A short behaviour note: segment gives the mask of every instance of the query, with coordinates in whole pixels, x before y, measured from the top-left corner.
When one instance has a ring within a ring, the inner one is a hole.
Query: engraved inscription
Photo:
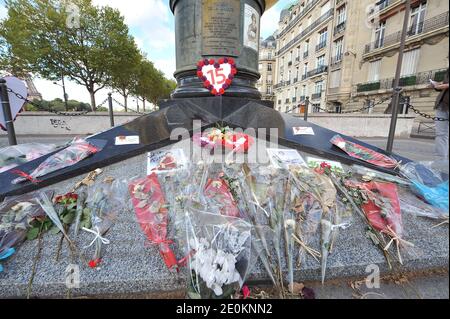
[[[239,56],[239,49],[240,19],[241,15],[240,8],[240,0],[202,0],[202,8],[203,12],[202,21],[202,30],[203,40],[202,55],[235,56]]]

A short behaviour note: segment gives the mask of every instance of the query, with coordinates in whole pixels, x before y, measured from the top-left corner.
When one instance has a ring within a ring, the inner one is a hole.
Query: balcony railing
[[[400,78],[399,86],[404,87],[418,85],[425,85],[429,84],[429,79],[439,82],[443,80],[447,71],[446,69],[438,69],[440,70],[435,70],[424,72],[419,73],[407,76]],[[357,93],[383,90],[389,90],[393,88],[394,82],[394,78],[388,78],[373,82],[362,83],[357,85]]]
[[[292,98],[292,103],[295,103],[297,100],[297,98],[295,97]]]
[[[323,66],[319,66],[319,67],[313,70],[308,72],[307,75],[308,78],[314,76],[324,73],[328,71],[328,66],[324,65]]]
[[[316,46],[316,52],[317,52],[326,47],[327,43],[327,41],[323,41],[321,42],[317,45]]]
[[[300,19],[309,12],[310,9],[321,0],[314,0],[305,6],[303,11],[298,14],[296,18],[291,21],[290,22],[286,28],[280,33],[279,37],[281,37],[285,35],[291,28],[291,27],[295,26]]]
[[[331,58],[331,66],[334,66],[340,64],[342,61],[343,54],[341,53]]]
[[[304,80],[308,78],[308,74],[303,74],[302,76],[302,80]]]
[[[276,89],[280,88],[284,86],[284,82],[282,81],[278,83],[279,84],[274,85],[274,89]]]
[[[309,51],[307,51],[303,53],[303,58],[306,59],[309,55]]]
[[[412,25],[408,31],[407,38],[420,34],[430,32],[441,28],[448,27],[449,23],[449,13],[448,11],[433,18],[428,19],[421,23]],[[401,31],[394,33],[389,35],[381,39],[379,39],[365,46],[365,54],[369,53],[374,50],[393,45],[400,42],[401,38]]]
[[[288,80],[284,82],[285,84],[285,86],[287,86],[291,84],[291,80]]]
[[[295,62],[299,62],[300,60],[300,56],[298,56],[295,58]]]
[[[343,33],[341,32],[345,31],[346,27],[346,21],[342,22],[335,26],[334,31],[334,36],[336,36],[338,34]]]
[[[293,79],[293,83],[297,83],[298,82],[298,78],[297,77]]]
[[[315,93],[311,95],[311,99],[314,100],[320,99],[322,96],[322,92],[318,92],[320,93]]]
[[[311,25],[306,28],[292,40],[280,49],[276,54],[280,55],[287,51],[287,49],[304,37],[320,25],[329,18],[333,16],[334,12],[334,8],[332,8],[324,14],[318,19],[314,21]]]

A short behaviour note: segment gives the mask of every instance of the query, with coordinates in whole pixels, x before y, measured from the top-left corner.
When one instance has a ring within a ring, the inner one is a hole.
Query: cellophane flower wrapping
[[[160,182],[156,173],[154,173],[144,178],[139,178],[132,181],[129,185],[129,191],[137,220],[149,243],[158,247],[162,258],[169,270],[178,266],[177,259],[171,247],[173,243],[168,237],[169,208]]]
[[[337,135],[332,138],[330,142],[337,147],[352,157],[372,164],[380,167],[389,168],[396,168],[399,164],[396,160],[386,155],[377,152],[366,147],[350,141],[345,139],[339,135]]]
[[[241,218],[225,216],[216,211],[210,212],[201,211],[191,207],[187,207],[185,221],[186,246],[185,251],[186,255],[190,256],[188,260],[188,296],[193,299],[224,299],[232,297],[240,290],[249,272],[252,261],[251,237],[252,229],[251,225]]]
[[[437,208],[444,210],[448,212],[449,208],[449,179],[444,180],[443,175],[432,168],[428,165],[421,163],[411,162],[401,166],[400,170],[403,176],[410,180],[411,184],[410,188],[414,193],[428,203]]]
[[[400,205],[402,212],[408,213],[417,216],[424,217],[432,219],[441,220],[449,220],[449,210],[442,209],[438,207],[435,207],[425,202],[418,197],[413,193],[411,193],[410,189],[400,188],[399,193]]]
[[[241,170],[239,179],[243,205],[247,205],[247,218],[254,227],[255,230],[254,243],[255,250],[258,254],[262,263],[278,291],[282,293],[284,285],[284,279],[283,270],[286,263],[284,258],[286,250],[284,248],[284,213],[287,182],[287,172],[284,170],[265,165],[253,164],[243,164]]]
[[[38,178],[73,165],[101,151],[106,141],[94,140],[96,141],[89,141],[82,139],[76,139],[67,147],[50,156],[43,162],[32,172],[30,173],[18,171],[16,172],[20,177],[16,179],[11,183],[18,184],[29,180],[33,182],[38,182]]]
[[[0,205],[0,254],[11,248],[16,248],[26,240],[28,231],[31,227],[31,222],[45,218],[46,214],[36,200],[37,200],[37,193],[29,193],[29,194],[6,198],[4,202]],[[48,191],[46,195],[51,196],[52,191]]]
[[[123,213],[130,208],[129,207],[127,189],[128,183],[123,180],[115,180],[106,182],[105,181],[95,184],[88,189],[88,194],[85,203],[91,217],[91,232],[84,229],[85,234],[89,233],[88,239],[89,241],[93,240],[90,245],[84,247],[89,250],[91,246],[95,246],[93,257],[89,264],[92,268],[96,268],[102,261],[102,257],[104,248],[104,244],[109,244],[109,240],[105,237],[113,226],[119,214]]]
[[[0,149],[0,173],[4,172],[13,168],[17,166],[28,162],[50,153],[56,149],[56,146],[51,144],[30,143],[26,144],[23,144],[12,146],[5,147]]]

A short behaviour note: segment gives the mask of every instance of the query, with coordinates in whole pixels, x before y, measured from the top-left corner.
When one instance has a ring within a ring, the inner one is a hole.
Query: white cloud
[[[150,25],[165,23],[169,21],[170,10],[163,0],[148,0],[144,1],[140,0],[129,0],[125,1],[121,0],[93,0],[94,5],[104,6],[108,5],[119,10],[125,18],[125,22],[132,27],[143,27]]]
[[[7,12],[6,7],[3,6],[3,4],[0,4],[0,20],[1,20],[7,16]]]
[[[261,21],[261,35],[264,39],[268,37],[274,33],[278,27],[279,20],[281,11],[278,6],[273,7],[263,14]]]
[[[163,72],[168,79],[173,79],[173,73],[175,72],[176,66],[176,61],[174,56],[173,58],[169,59],[157,59],[153,61],[155,65],[155,67]]]

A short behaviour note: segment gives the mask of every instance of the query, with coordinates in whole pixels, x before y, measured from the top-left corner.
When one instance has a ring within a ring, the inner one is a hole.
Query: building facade
[[[429,87],[429,80],[442,81],[448,68],[449,36],[449,4],[447,0],[412,0],[408,24],[408,29],[401,73],[400,85],[403,90],[403,94],[414,107],[431,114],[438,93]],[[357,47],[358,63],[353,73],[352,102],[351,107],[355,107],[366,101],[373,103],[392,95],[392,90],[396,67],[405,12],[405,0],[381,0],[376,4],[373,23],[374,27],[371,34],[360,34],[361,45]],[[388,101],[374,108],[374,112],[388,112]],[[410,112],[406,106],[401,111],[405,113]]]
[[[335,112],[357,109],[370,105],[378,104],[371,112],[386,112],[389,102],[377,104],[377,102],[392,95],[392,85],[396,67],[405,7],[405,0],[301,0],[282,11],[276,36],[277,48],[276,54],[275,101],[276,109],[285,112],[303,112],[305,104],[309,104],[308,112],[322,112],[326,110]],[[400,84],[412,104],[426,111],[432,109],[436,93],[428,87],[429,79],[442,80],[445,70],[448,66],[448,27],[449,21],[448,2],[444,0],[412,0],[412,5],[401,79]]]
[[[275,70],[275,56],[276,42],[274,37],[271,36],[260,42],[259,62],[259,72],[261,76],[257,83],[257,89],[261,92],[263,100],[267,100],[274,101],[274,90],[273,90]]]

